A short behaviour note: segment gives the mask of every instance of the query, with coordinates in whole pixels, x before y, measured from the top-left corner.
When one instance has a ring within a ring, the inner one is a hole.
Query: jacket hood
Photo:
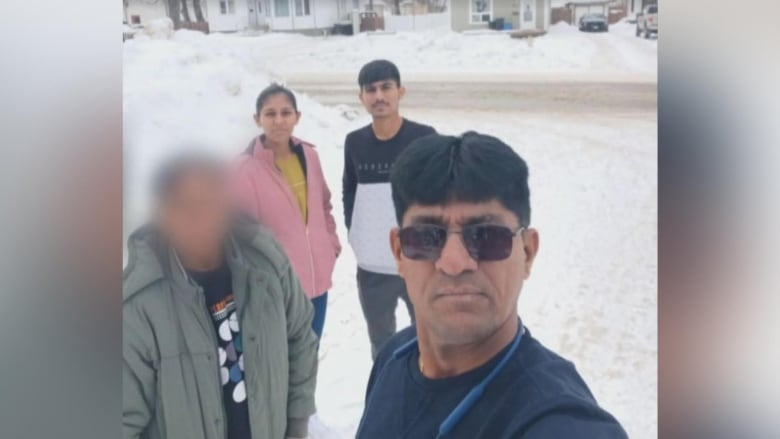
[[[127,300],[143,289],[164,277],[164,272],[160,254],[161,247],[155,231],[149,223],[137,229],[129,236],[127,244],[128,248],[128,261],[123,273],[123,301]]]

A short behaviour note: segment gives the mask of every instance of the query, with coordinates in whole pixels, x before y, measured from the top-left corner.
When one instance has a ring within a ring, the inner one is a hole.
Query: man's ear
[[[528,228],[522,232],[522,239],[525,256],[524,273],[524,278],[527,279],[530,275],[532,267],[539,249],[539,234],[537,230],[532,228]]]
[[[399,98],[403,98],[404,97],[406,93],[406,89],[403,85],[399,87]]]
[[[401,272],[400,268],[400,264],[402,256],[402,253],[399,234],[400,228],[396,227],[391,229],[389,237],[390,241],[390,245],[392,253],[396,261],[398,271]]]

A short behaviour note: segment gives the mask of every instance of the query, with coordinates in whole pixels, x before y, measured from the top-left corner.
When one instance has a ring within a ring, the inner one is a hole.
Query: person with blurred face
[[[289,89],[277,84],[272,84],[261,92],[256,102],[255,122],[264,132],[252,140],[244,154],[239,157],[233,173],[233,191],[241,208],[271,230],[286,252],[306,294],[314,306],[313,328],[318,337],[322,336],[325,320],[328,292],[332,285],[333,270],[341,249],[332,212],[331,196],[317,153],[312,145],[293,136],[293,131],[301,117],[294,94]]]
[[[398,226],[389,233],[393,255],[415,309],[416,325],[400,332],[389,341],[376,360],[368,384],[366,402],[357,438],[385,437],[526,439],[627,438],[626,433],[612,415],[601,409],[573,365],[540,344],[523,324],[516,309],[524,282],[528,279],[539,248],[539,233],[531,227],[527,164],[507,145],[493,137],[470,132],[459,137],[435,135],[416,140],[398,157],[391,176],[392,192]]]
[[[399,276],[386,236],[394,225],[394,218],[389,177],[391,168],[397,156],[415,139],[435,133],[432,127],[414,122],[402,117],[399,111],[400,102],[406,91],[401,84],[400,73],[394,64],[385,60],[377,60],[364,65],[358,76],[360,101],[372,117],[372,123],[347,135],[344,148],[345,152],[342,193],[345,223],[349,233],[349,240],[357,259],[357,278],[359,297],[368,329],[372,358],[376,358],[378,351],[396,331],[395,311],[399,298],[405,302],[410,316],[414,322],[414,312],[403,281]]]
[[[129,259],[123,277],[123,438],[163,439],[168,438],[232,439],[305,438],[308,434],[308,418],[315,412],[314,397],[317,367],[317,338],[311,328],[313,311],[283,251],[271,235],[250,219],[234,215],[229,197],[226,172],[221,163],[204,156],[180,156],[165,165],[154,180],[155,212],[151,221],[130,235],[128,246]]]

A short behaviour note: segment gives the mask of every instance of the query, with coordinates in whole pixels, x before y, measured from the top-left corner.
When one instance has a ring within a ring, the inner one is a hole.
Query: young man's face
[[[511,318],[516,318],[518,298],[525,279],[529,276],[538,248],[538,233],[533,229],[527,229],[513,237],[511,254],[506,259],[494,261],[475,261],[467,250],[460,234],[449,234],[439,257],[434,261],[409,259],[402,253],[398,228],[391,231],[391,246],[398,265],[400,275],[404,278],[415,312],[416,324],[434,335],[439,342],[456,345],[478,342],[493,334]],[[443,206],[428,206],[412,205],[404,215],[402,227],[420,224],[431,224],[444,227],[451,231],[460,231],[463,226],[474,224],[488,224],[506,226],[514,232],[521,227],[515,214],[506,208],[497,200],[487,202],[477,203],[454,202]]]
[[[381,118],[394,116],[399,113],[399,104],[401,99],[405,93],[405,88],[398,85],[394,79],[387,79],[362,86],[359,97],[366,110],[371,114],[373,118]]]
[[[225,183],[222,178],[197,169],[188,173],[182,177],[159,207],[157,214],[157,221],[165,236],[171,244],[184,259],[209,259],[215,257],[220,252],[230,225],[230,206]]]

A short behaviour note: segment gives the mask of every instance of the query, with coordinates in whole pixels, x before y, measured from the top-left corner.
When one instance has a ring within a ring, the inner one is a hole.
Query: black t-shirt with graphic
[[[189,271],[191,278],[203,288],[209,313],[212,317],[218,341],[218,357],[228,429],[228,439],[247,439],[251,438],[246,391],[244,376],[244,366],[242,341],[233,294],[232,286],[231,273],[226,263],[222,266],[214,271],[200,272]]]

